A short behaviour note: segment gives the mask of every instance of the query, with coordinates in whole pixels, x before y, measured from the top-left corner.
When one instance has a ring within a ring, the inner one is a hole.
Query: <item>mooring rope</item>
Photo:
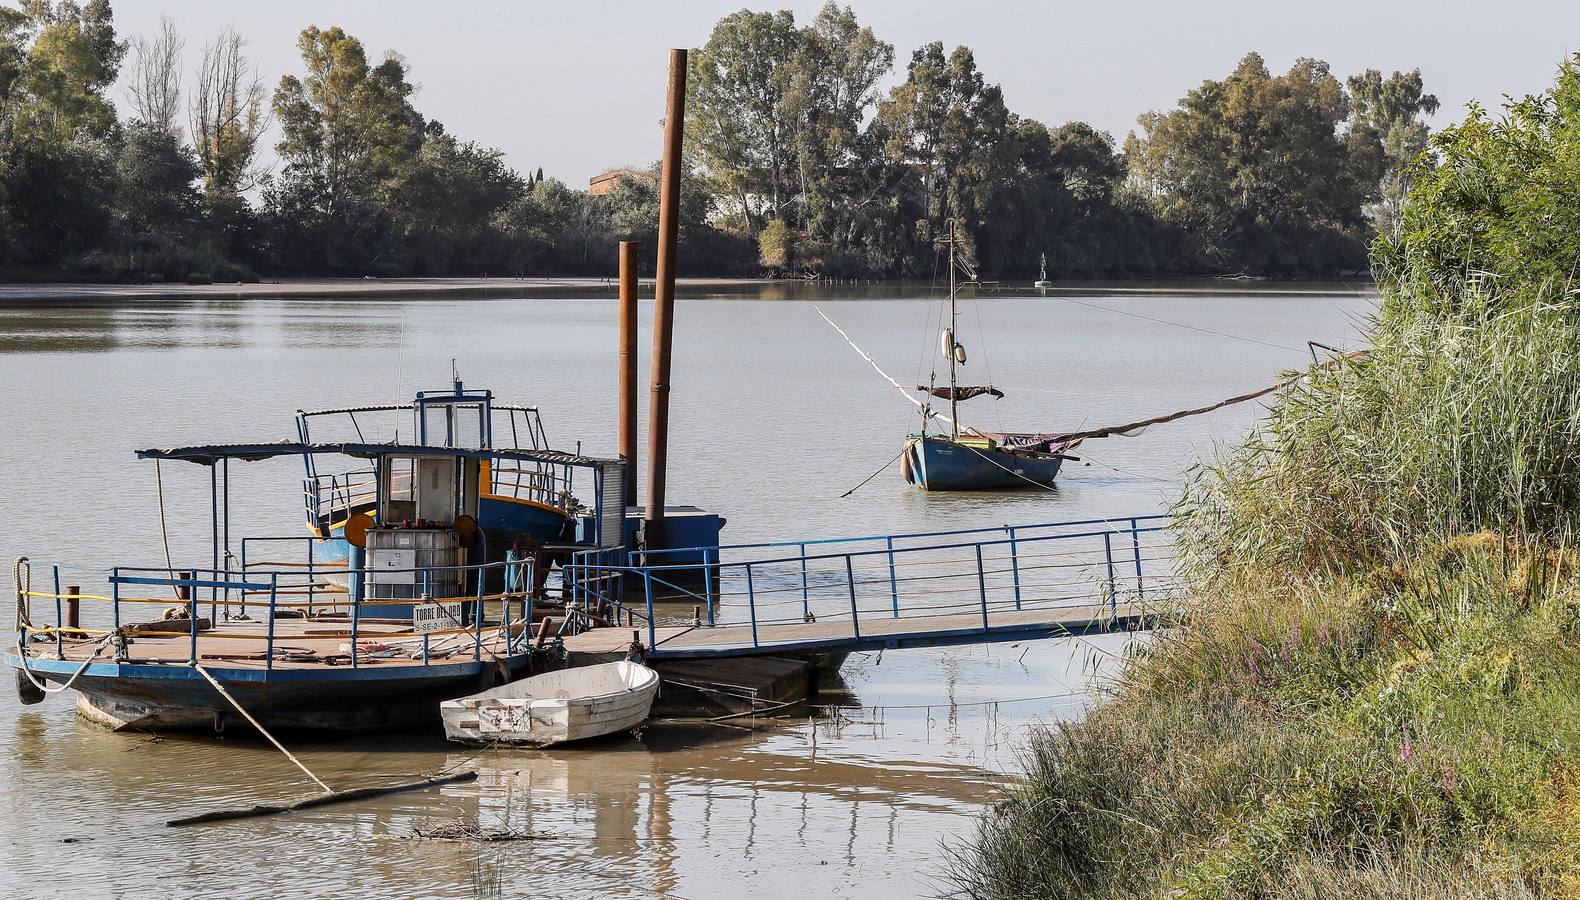
[[[167,565],[167,577],[174,581],[175,577],[169,541],[164,497],[162,485],[162,474],[159,458],[154,458],[154,464],[156,479],[156,488],[164,553]],[[179,591],[173,583],[170,587],[176,600],[181,600]]]
[[[248,713],[240,704],[201,664],[194,662],[192,667],[199,673],[255,728],[312,780],[328,794],[335,794],[333,790],[288,750],[269,732]]]
[[[852,488],[835,499],[843,499],[850,496],[870,482],[885,471],[903,456],[910,448],[908,442],[897,455],[892,458],[876,471]]]
[[[1223,332],[1128,311],[1079,300],[1067,296],[1058,298],[1062,301],[1094,309],[1207,334],[1283,350],[1304,353],[1304,349],[1276,343],[1246,336]]]
[[[19,633],[24,625],[30,625],[31,567],[29,557],[19,556],[13,562],[13,586],[15,594],[15,624]]]
[[[1162,424],[1184,418],[1209,413],[1228,406],[1259,398],[1300,381],[1321,370],[1333,367],[1347,361],[1363,358],[1371,354],[1369,348],[1350,352],[1292,375],[1264,388],[1242,394],[1205,406],[1187,409],[1130,423],[1050,436],[1050,441],[1065,442],[1112,436],[1134,436],[1151,425]]]
[[[72,685],[95,660],[105,647],[111,643],[116,635],[110,634],[100,640],[95,647],[93,653],[89,655],[67,681],[58,687],[52,688],[34,676],[28,665],[23,644],[21,631],[19,629],[16,643],[19,665],[18,669],[34,687],[46,694],[58,694],[70,689]]]

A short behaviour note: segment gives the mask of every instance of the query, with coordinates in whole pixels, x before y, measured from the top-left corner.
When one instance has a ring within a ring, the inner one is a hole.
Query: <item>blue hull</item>
[[[447,660],[426,666],[291,669],[225,668],[221,661],[204,665],[268,729],[361,732],[439,724],[438,704],[531,672],[527,654],[502,657],[498,663],[488,653],[480,660]],[[114,729],[212,729],[220,722],[246,727],[232,707],[192,668],[183,664],[142,664],[107,661],[92,663],[72,685],[80,694],[77,708],[84,717]],[[82,663],[75,661],[29,659],[28,666],[41,680],[64,683]],[[15,653],[5,653],[4,662],[15,668],[21,665]]]
[[[962,491],[1032,489],[1052,486],[1063,460],[1060,456],[980,449],[958,444],[945,437],[928,436],[924,438],[913,437],[908,440],[903,470],[907,481],[929,491]]]
[[[479,526],[490,535],[527,535],[544,542],[556,542],[566,538],[564,531],[571,518],[564,513],[544,506],[485,495],[479,499]]]

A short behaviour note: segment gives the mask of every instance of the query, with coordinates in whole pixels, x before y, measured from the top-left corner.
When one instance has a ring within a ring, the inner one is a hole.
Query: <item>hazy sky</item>
[[[1370,67],[1388,71],[1418,67],[1443,104],[1435,125],[1457,120],[1469,99],[1494,107],[1502,95],[1534,92],[1550,85],[1559,60],[1580,49],[1580,2],[1565,0],[1306,2],[1186,2],[1103,0],[1079,2],[930,2],[926,0],[853,0],[859,19],[896,48],[896,82],[912,50],[928,41],[970,45],[987,80],[1001,84],[1010,110],[1052,124],[1082,119],[1122,139],[1142,111],[1168,108],[1201,80],[1225,76],[1244,53],[1255,49],[1279,72],[1303,55],[1325,59],[1340,78]],[[651,163],[659,154],[667,48],[702,45],[715,20],[745,4],[696,0],[685,2],[334,2],[295,0],[237,3],[208,0],[112,0],[122,35],[151,32],[161,14],[170,15],[186,37],[189,68],[216,29],[231,23],[246,37],[271,89],[283,73],[300,71],[294,40],[302,27],[339,25],[362,40],[374,57],[393,49],[406,57],[418,88],[416,107],[460,137],[500,148],[523,174],[538,167],[576,187],[609,166]],[[791,9],[799,22],[810,21],[821,2],[754,3],[751,9]]]

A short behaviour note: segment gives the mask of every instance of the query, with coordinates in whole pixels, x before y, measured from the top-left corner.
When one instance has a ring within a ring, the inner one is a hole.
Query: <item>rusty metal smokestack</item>
[[[640,244],[634,242],[620,242],[619,250],[619,454],[624,463],[624,502],[628,505],[635,504],[637,497],[637,393],[638,371],[637,345],[638,323],[638,265]]]
[[[667,103],[664,123],[664,148],[661,170],[651,394],[650,398],[648,484],[645,512],[644,540],[647,548],[663,547],[670,378],[679,211],[679,200],[687,66],[687,50],[674,48],[670,53]]]

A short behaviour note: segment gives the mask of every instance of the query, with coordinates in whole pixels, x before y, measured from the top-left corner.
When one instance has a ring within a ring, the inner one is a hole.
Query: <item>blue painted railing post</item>
[[[272,671],[274,657],[273,653],[275,640],[275,617],[278,588],[278,573],[271,575],[269,606],[269,616],[266,639],[266,671]],[[353,624],[353,654],[355,645],[355,628]]]
[[[247,538],[241,539],[240,556],[240,567],[241,579],[243,582],[247,581]],[[245,619],[247,614],[247,590],[243,589],[239,592],[240,602],[240,617]]]
[[[853,569],[852,557],[848,553],[844,555],[847,571],[847,580],[852,619],[853,634],[856,639],[860,640],[859,619]]]
[[[899,618],[900,614],[893,542],[893,537],[889,535],[886,539],[886,547],[891,593],[892,612],[894,618]]]
[[[187,612],[189,623],[189,632],[190,664],[196,665],[198,661],[198,654],[197,643],[198,631],[197,626],[199,611],[198,601],[195,586],[191,582],[196,580],[197,571],[177,573],[186,580]]]
[[[806,552],[806,543],[799,543],[800,570],[803,606],[803,622],[810,617],[809,604],[809,594]]]
[[[315,580],[312,539],[308,538],[307,565],[307,618],[312,619],[313,603],[315,595]]]
[[[1018,546],[1015,526],[1007,527],[1009,536],[1015,604],[1016,610],[1020,610],[1022,606],[1022,589],[1018,564]]]
[[[656,647],[656,626],[654,605],[652,589],[652,573],[650,567],[644,566],[642,570],[643,574],[649,637],[648,646],[650,650]]]
[[[753,648],[759,646],[755,605],[754,587],[751,563],[747,563],[745,568],[748,592],[748,603],[751,635]]]
[[[482,649],[481,645],[483,637],[484,605],[484,570],[479,568],[476,572],[477,582],[477,594],[475,614],[475,641],[474,660],[480,661]]]
[[[1130,519],[1132,543],[1132,547],[1134,555],[1137,595],[1138,600],[1144,596],[1141,550],[1139,543],[1138,521],[1134,517]]]
[[[975,548],[977,571],[979,586],[979,595],[983,632],[989,631],[989,618],[987,602],[987,595],[985,581],[985,571],[982,550],[982,546],[979,542]]]
[[[575,563],[571,562],[561,567],[562,585],[568,581],[568,586],[567,611],[574,606],[578,596],[578,580],[574,574]]]
[[[715,555],[712,562],[709,561],[709,548],[703,548],[705,587],[705,601],[707,605],[708,625],[712,628],[715,624],[715,609],[716,601],[713,588],[713,566],[717,561],[717,550],[714,551]]]
[[[55,633],[56,652],[58,657],[63,658],[63,637],[61,629],[64,624],[61,595],[61,585],[58,565],[52,566],[54,602],[56,614]]]
[[[1117,601],[1115,579],[1115,570],[1112,549],[1112,531],[1104,531],[1103,535],[1105,548],[1105,555],[1107,571],[1107,591],[1109,599],[1111,623],[1117,620]]]
[[[523,603],[524,617],[521,632],[521,637],[516,640],[512,648],[514,652],[518,652],[522,644],[530,640],[533,617],[533,599],[529,590]]]
[[[119,591],[119,566],[112,569],[111,589],[112,597],[112,627],[118,632],[121,626],[121,617]]]
[[[358,666],[358,654],[357,650],[359,631],[359,617],[362,598],[360,595],[352,595],[351,618],[351,667],[355,670]],[[367,576],[365,566],[358,580],[358,584],[365,584]]]
[[[502,565],[502,608],[501,623],[506,640],[506,646],[509,646],[510,621],[511,605],[509,571],[509,563]],[[480,569],[479,578],[484,577]]]
[[[60,574],[58,565],[52,566],[54,602],[56,614],[55,632],[56,652],[58,657],[63,658],[63,637],[61,629],[64,623],[62,607]]]

